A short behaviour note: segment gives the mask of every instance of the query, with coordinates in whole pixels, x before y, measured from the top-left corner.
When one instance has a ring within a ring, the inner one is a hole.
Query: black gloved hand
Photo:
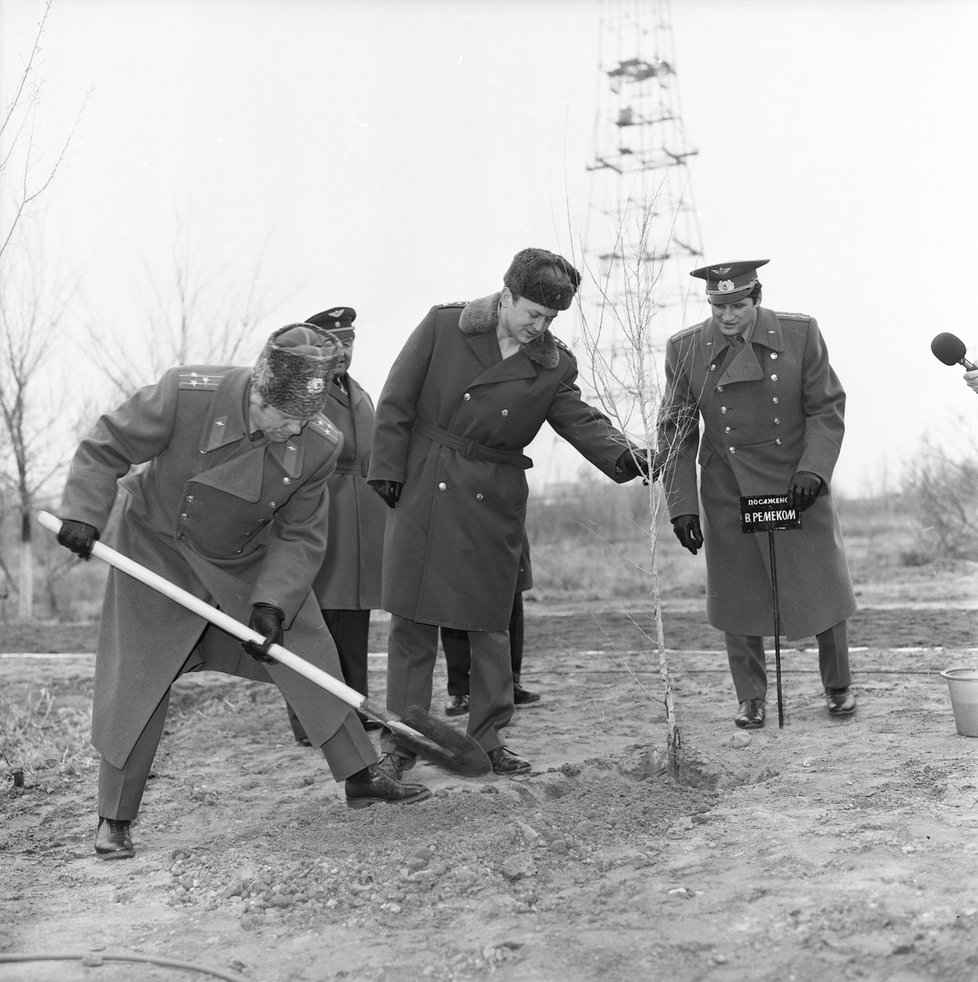
[[[677,516],[672,519],[674,532],[682,546],[695,555],[704,542],[698,515],[691,514]]]
[[[822,486],[821,478],[812,472],[799,471],[792,477],[788,487],[788,504],[799,512],[803,512],[813,504],[817,498]]]
[[[263,603],[257,603],[253,605],[248,627],[266,638],[263,644],[247,641],[242,643],[244,650],[256,660],[269,664],[277,664],[277,660],[269,655],[269,649],[274,644],[281,645],[284,639],[283,623],[285,616],[282,609],[274,605]]]
[[[382,480],[369,480],[368,483],[380,496],[390,508],[395,508],[400,496],[403,485],[401,482]]]
[[[627,450],[616,460],[616,471],[630,480],[642,475],[645,484],[657,479],[664,463],[664,456],[655,451],[651,452],[651,466],[649,459],[649,451],[644,449],[637,448]]]
[[[86,561],[90,558],[93,545],[101,537],[98,529],[87,523],[71,520],[63,520],[61,528],[57,535],[57,542]]]

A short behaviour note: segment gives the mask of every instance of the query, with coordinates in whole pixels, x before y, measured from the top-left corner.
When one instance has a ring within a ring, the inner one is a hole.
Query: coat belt
[[[369,468],[370,458],[366,457],[353,461],[338,461],[334,473],[350,475],[348,474],[359,475],[366,478]]]
[[[465,457],[528,469],[533,466],[533,460],[519,451],[507,451],[490,448],[475,441],[463,438],[423,420],[417,420],[414,425],[414,432],[431,441],[458,451]]]

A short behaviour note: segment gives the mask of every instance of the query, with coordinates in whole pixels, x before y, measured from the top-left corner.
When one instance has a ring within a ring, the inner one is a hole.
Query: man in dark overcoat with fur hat
[[[342,436],[320,412],[337,363],[337,345],[326,330],[300,323],[280,329],[269,338],[255,367],[187,366],[174,368],[102,417],[74,454],[60,510],[59,543],[86,559],[118,500],[113,542],[123,554],[254,629],[267,639],[264,646],[246,646],[160,593],[113,568],[109,572],[99,631],[93,707],[93,743],[101,753],[96,854],[107,859],[133,856],[131,829],[161,735],[173,681],[185,671],[210,669],[275,683],[299,716],[313,744],[321,747],[336,781],[345,780],[347,804],[356,808],[378,801],[417,801],[429,795],[423,786],[399,784],[377,768],[377,754],[352,708],[267,656],[269,645],[280,643],[333,676],[341,677],[338,659],[311,587],[327,546],[326,486],[341,451]]]
[[[829,488],[844,436],[845,392],[829,360],[827,348],[815,319],[805,314],[777,313],[760,306],[761,287],[756,270],[769,260],[751,260],[701,267],[690,274],[705,281],[712,317],[670,338],[666,351],[666,393],[660,421],[659,451],[668,455],[662,478],[671,519],[678,540],[694,555],[705,543],[708,621],[723,632],[739,706],[734,721],[738,727],[752,729],[764,726],[767,683],[763,638],[774,634],[772,583],[767,536],[741,532],[740,496],[788,494],[790,504],[804,514],[802,528],[777,534],[776,555],[781,623],[789,640],[816,635],[828,713],[846,717],[855,711],[847,639],[847,619],[856,609],[841,531]]]
[[[529,248],[517,253],[504,277],[501,291],[471,302],[435,306],[410,336],[394,363],[378,402],[368,480],[393,509],[388,518],[384,550],[383,605],[392,615],[388,649],[388,707],[398,712],[413,704],[429,708],[439,625],[469,632],[471,652],[469,734],[487,750],[496,774],[526,773],[531,765],[504,747],[499,732],[511,719],[514,708],[508,632],[524,536],[529,459],[522,452],[546,422],[610,479],[621,482],[655,473],[651,460],[580,396],[575,358],[548,329],[557,314],[571,305],[581,276],[565,258],[543,249]],[[396,755],[393,741],[385,737],[383,766],[398,776],[411,760]]]
[[[336,306],[308,317],[305,322],[327,329],[339,344],[337,365],[322,412],[343,436],[342,449],[328,483],[328,540],[325,558],[312,586],[338,653],[344,682],[359,693],[368,696],[368,647],[371,611],[381,607],[381,571],[387,508],[366,482],[375,409],[371,397],[350,373],[356,333],[356,311],[350,306]],[[296,740],[305,744],[309,740],[293,710],[289,709],[289,717]],[[367,730],[380,728],[380,724],[361,714],[361,721]]]

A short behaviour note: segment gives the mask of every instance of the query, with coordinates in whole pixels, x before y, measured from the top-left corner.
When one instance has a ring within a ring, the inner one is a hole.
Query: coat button
[[[188,503],[192,503],[196,501],[196,497],[192,494],[188,494],[185,499]]]
[[[736,452],[736,448],[734,447],[728,447],[730,455],[731,454],[735,454]]]
[[[726,426],[724,430],[725,433],[729,433],[731,432],[731,428],[730,426]]]
[[[775,441],[776,444],[780,446],[782,443],[781,439],[779,438],[778,437]]]
[[[292,482],[291,478],[287,477],[282,478],[282,483],[285,485],[290,485]]]
[[[176,536],[177,540],[183,540],[185,536],[183,532],[178,532]]]
[[[772,381],[776,382],[778,379],[778,375],[773,373],[770,377],[771,381]]]
[[[508,409],[503,409],[501,412],[501,416],[504,417],[508,417],[509,413]]]
[[[476,498],[479,502],[480,501],[484,500],[484,494],[480,492],[476,494]]]
[[[769,357],[773,360],[777,360],[778,356],[777,352],[772,352]]]
[[[722,414],[726,414],[728,410],[727,411],[727,407],[721,405],[720,410]]]
[[[467,402],[468,401],[470,401],[471,397],[470,393],[466,392],[463,396],[463,400]]]
[[[709,369],[711,372],[716,370],[716,366],[715,364],[711,364],[709,367]]]
[[[779,425],[781,421],[779,417],[774,417],[773,421],[775,425]]]
[[[720,385],[719,384],[716,388],[716,392],[721,393],[724,391],[724,386]]]
[[[180,519],[185,521],[189,518],[189,514],[186,512],[182,512],[184,513],[180,513]]]
[[[779,404],[779,398],[778,396],[774,396],[772,400],[773,404]]]
[[[447,489],[447,484],[444,482],[440,482],[438,485],[438,490],[442,491],[446,491]]]

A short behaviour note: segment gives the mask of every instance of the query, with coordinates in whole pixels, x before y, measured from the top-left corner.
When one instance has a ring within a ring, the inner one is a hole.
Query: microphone
[[[945,332],[935,336],[931,343],[932,353],[944,364],[950,366],[957,364],[961,365],[970,371],[978,369],[978,365],[973,364],[965,357],[966,349],[965,345],[956,335]]]

